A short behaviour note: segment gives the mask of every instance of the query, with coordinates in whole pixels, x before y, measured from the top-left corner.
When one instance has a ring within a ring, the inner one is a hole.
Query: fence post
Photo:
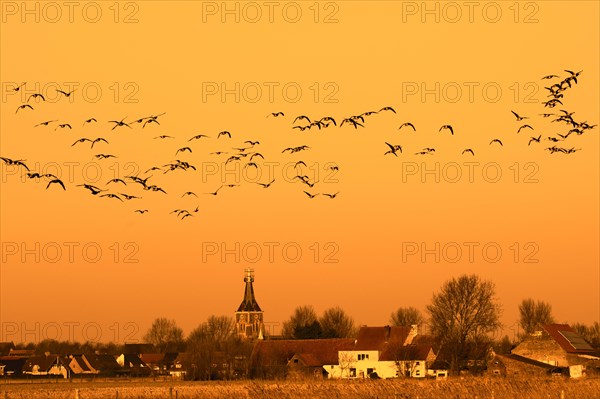
[[[169,399],[173,399],[173,387],[170,387],[169,390]]]
[[[79,389],[75,389],[75,399],[79,399]]]
[[[565,398],[564,390],[561,390],[560,398],[563,399]]]

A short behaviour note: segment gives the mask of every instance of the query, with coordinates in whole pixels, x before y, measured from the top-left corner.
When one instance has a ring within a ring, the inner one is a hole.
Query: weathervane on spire
[[[245,271],[246,275],[244,279],[245,282],[253,282],[254,280],[253,276],[254,272],[254,269],[248,268],[246,268]]]

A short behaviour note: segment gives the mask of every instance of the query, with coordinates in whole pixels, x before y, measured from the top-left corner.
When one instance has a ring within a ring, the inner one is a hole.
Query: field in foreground
[[[157,398],[172,399],[227,399],[231,398],[252,399],[329,399],[334,398],[389,399],[536,399],[600,399],[600,379],[573,380],[555,377],[524,379],[489,378],[483,377],[468,377],[466,378],[449,378],[445,380],[370,380],[340,381],[246,381],[224,382],[201,382],[105,381],[83,382],[26,382],[5,384],[0,381],[0,399],[152,399]]]

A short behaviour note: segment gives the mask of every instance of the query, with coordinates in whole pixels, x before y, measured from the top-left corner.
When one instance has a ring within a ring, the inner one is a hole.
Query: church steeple
[[[240,312],[262,312],[256,300],[254,292],[253,285],[254,277],[252,269],[246,269],[245,272],[246,274],[244,278],[245,284],[245,291],[244,298],[237,311]]]
[[[253,269],[248,269],[245,270],[244,283],[245,281],[245,290],[242,302],[235,313],[236,315],[236,322],[239,335],[245,338],[254,339],[262,339],[264,334],[263,313],[256,300],[253,286],[254,278]]]

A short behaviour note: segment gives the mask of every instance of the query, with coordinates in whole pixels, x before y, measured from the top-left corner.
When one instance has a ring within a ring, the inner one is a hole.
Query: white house
[[[417,325],[407,327],[370,327],[364,326],[360,328],[354,347],[349,350],[342,350],[338,352],[338,365],[323,365],[330,378],[386,378],[407,377],[424,378],[427,374],[427,364],[435,360],[435,354],[430,344],[413,342],[418,333]]]

